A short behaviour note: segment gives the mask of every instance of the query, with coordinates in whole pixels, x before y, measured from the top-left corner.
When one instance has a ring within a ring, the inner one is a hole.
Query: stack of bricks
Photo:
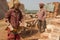
[[[59,5],[60,3],[58,2],[53,2],[54,6],[55,4],[54,16],[55,17],[56,17],[59,11]]]
[[[53,2],[54,8],[54,12],[49,12],[48,10],[47,14],[47,18],[52,18],[57,16],[58,14],[59,16],[60,11],[60,7],[59,9],[60,3],[58,2]]]
[[[9,2],[8,3],[9,8],[13,7],[14,3],[19,3],[19,0],[12,0]],[[21,4],[20,9],[23,10],[24,10],[24,4],[20,3]]]

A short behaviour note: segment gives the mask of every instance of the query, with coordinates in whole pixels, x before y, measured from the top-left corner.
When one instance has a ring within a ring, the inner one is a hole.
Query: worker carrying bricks
[[[44,32],[46,27],[46,11],[44,7],[44,3],[40,3],[39,6],[40,10],[37,12],[38,22],[38,27],[40,32]]]
[[[18,34],[17,30],[18,30],[20,23],[23,17],[21,10],[19,10],[19,8],[21,4],[19,3],[14,3],[13,7],[7,11],[6,15],[5,16],[6,22],[9,22],[8,29],[7,27],[8,35],[8,39],[6,40],[20,40],[20,34]]]

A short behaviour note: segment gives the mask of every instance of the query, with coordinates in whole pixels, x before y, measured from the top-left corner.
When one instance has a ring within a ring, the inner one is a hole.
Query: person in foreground
[[[21,10],[19,10],[20,4],[21,3],[14,3],[13,7],[10,9],[8,11],[5,16],[6,22],[10,22],[9,23],[7,30],[8,32],[8,36],[7,40],[22,40],[20,38],[20,34],[18,34],[17,30],[18,30],[20,23],[23,17],[22,14]]]

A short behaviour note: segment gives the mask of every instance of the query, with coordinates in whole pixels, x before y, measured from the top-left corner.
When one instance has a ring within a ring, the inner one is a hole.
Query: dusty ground
[[[60,25],[59,26],[58,25],[55,25],[56,27],[55,28],[52,28],[54,31],[48,30],[46,29],[46,31],[44,33],[41,33],[37,30],[38,28],[33,30],[33,33],[30,34],[29,32],[28,33],[26,32],[21,34],[22,35],[22,40],[32,40],[33,39],[33,40],[59,40],[59,36],[60,34],[59,33],[60,33],[60,29],[59,29],[60,27],[59,27]],[[6,39],[7,37],[6,35],[7,35],[7,31],[5,29],[6,28],[6,23],[4,22],[4,20],[0,20],[0,40],[8,40]],[[47,21],[47,24],[49,24],[48,22],[50,22],[51,19],[46,19],[50,21]],[[57,26],[58,26],[58,27]],[[50,31],[50,32],[49,32]]]

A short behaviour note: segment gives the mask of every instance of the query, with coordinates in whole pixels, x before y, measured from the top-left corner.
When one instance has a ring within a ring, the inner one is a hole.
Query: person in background
[[[8,39],[6,40],[20,40],[20,34],[18,34],[17,30],[18,30],[20,23],[23,17],[21,10],[19,10],[20,4],[21,3],[14,3],[13,7],[10,9],[8,11],[5,16],[6,22],[10,22],[9,23],[8,27],[9,26],[7,29],[8,33]]]
[[[44,3],[40,3],[39,5],[40,9],[37,13],[38,21],[38,27],[40,32],[44,32],[46,27],[46,10],[44,8]]]

